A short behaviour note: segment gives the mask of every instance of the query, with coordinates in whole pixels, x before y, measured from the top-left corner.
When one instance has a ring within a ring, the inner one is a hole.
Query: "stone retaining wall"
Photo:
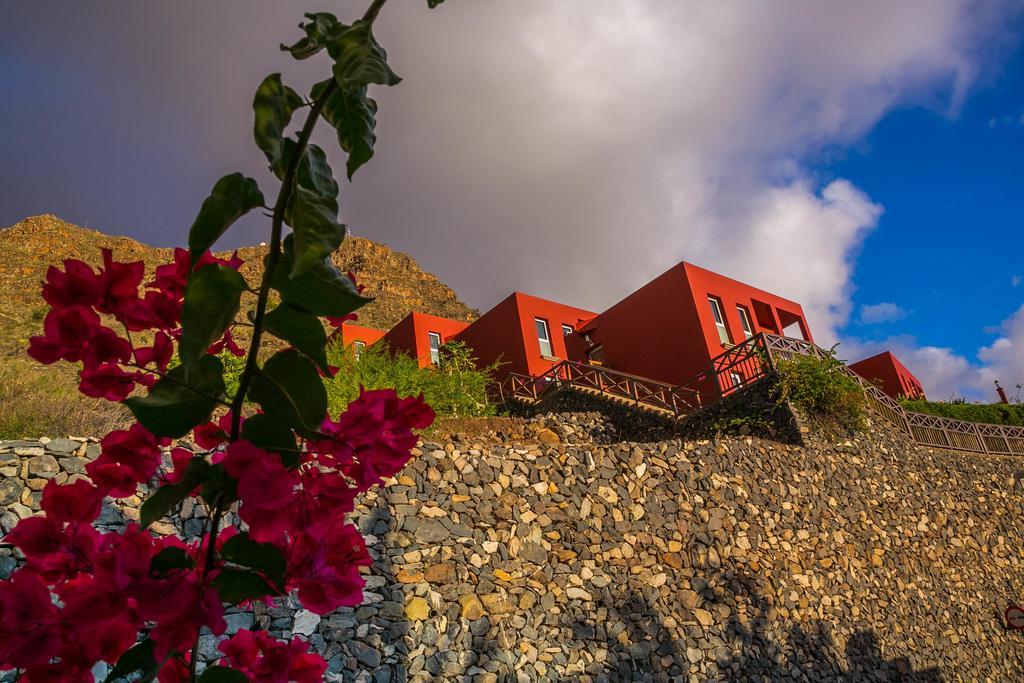
[[[1024,591],[1022,492],[1016,485],[1020,460],[925,450],[875,432],[834,443],[806,433],[802,447],[742,437],[722,440],[600,443],[613,428],[598,413],[535,416],[515,444],[487,438],[426,443],[393,486],[362,501],[356,514],[376,558],[363,606],[324,617],[286,608],[231,616],[232,630],[251,624],[306,635],[330,662],[328,680],[388,681],[843,680],[1014,680],[1024,672],[1024,637],[1003,629],[1001,611]],[[47,478],[74,475],[96,446],[61,441],[0,444],[0,525],[4,528],[34,508],[34,497]],[[0,575],[10,570],[14,558],[0,558]],[[203,513],[187,509],[181,527]],[[133,511],[111,510],[107,522]]]

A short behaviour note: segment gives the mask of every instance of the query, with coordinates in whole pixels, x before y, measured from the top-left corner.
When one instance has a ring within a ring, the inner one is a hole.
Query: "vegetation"
[[[796,356],[778,361],[777,366],[779,381],[780,401],[789,401],[810,416],[816,418],[830,419],[850,430],[857,430],[863,427],[866,407],[863,390],[856,381],[843,372],[843,364],[835,355],[834,347],[828,357],[823,359],[810,356]]]
[[[72,435],[85,436],[107,433],[130,422],[130,413],[121,405],[87,397],[79,393],[75,376],[55,368],[42,366],[32,361],[20,359],[6,359],[0,365],[0,439],[18,439],[45,436],[55,437]]]
[[[404,354],[393,354],[381,343],[364,349],[357,358],[351,346],[332,345],[328,350],[328,362],[339,369],[335,376],[325,382],[328,398],[329,413],[337,416],[349,403],[357,398],[361,387],[369,390],[385,388],[394,389],[400,397],[424,395],[426,401],[439,416],[455,418],[488,416],[494,414],[494,407],[488,400],[487,389],[492,380],[494,366],[478,370],[469,347],[459,341],[442,346],[440,366],[420,368],[416,359]]]
[[[975,404],[956,402],[935,402],[924,400],[902,401],[903,407],[907,410],[955,419],[970,422],[1024,426],[1024,405],[1018,404]]]

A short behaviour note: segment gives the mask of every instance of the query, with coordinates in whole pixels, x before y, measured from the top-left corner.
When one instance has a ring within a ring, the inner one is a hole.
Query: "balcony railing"
[[[826,358],[830,353],[807,341],[765,333],[761,333],[730,348],[712,360],[709,368],[684,384],[677,386],[598,366],[564,360],[537,376],[512,373],[497,385],[498,398],[503,402],[514,398],[537,401],[554,389],[564,386],[581,388],[628,400],[639,406],[670,412],[676,418],[683,417],[755,383],[773,372],[777,360],[800,355]],[[900,403],[844,365],[839,365],[841,371],[856,381],[864,392],[870,409],[919,444],[933,447],[997,455],[1024,455],[1024,427],[968,422],[905,410]]]

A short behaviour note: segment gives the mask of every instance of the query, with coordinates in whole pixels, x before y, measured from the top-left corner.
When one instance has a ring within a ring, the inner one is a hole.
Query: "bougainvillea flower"
[[[107,363],[98,366],[84,368],[80,374],[79,390],[85,395],[94,398],[100,398],[115,402],[122,401],[130,395],[135,387],[136,383],[145,379],[144,373],[128,372],[124,371],[117,364]]]
[[[362,590],[365,584],[358,567],[373,564],[363,538],[354,525],[340,522],[318,528],[316,533],[300,532],[292,539],[287,552],[286,589],[297,590],[299,599],[306,608],[321,615],[326,614],[342,606],[355,606],[361,604],[363,597]]]
[[[122,311],[125,307],[138,300],[138,291],[144,275],[145,269],[144,262],[140,261],[127,263],[118,262],[113,260],[112,250],[102,248],[103,266],[99,277],[102,290],[102,298],[96,307],[101,312],[111,314],[119,318]]]
[[[226,450],[222,463],[228,473],[238,480],[237,493],[242,503],[238,514],[250,527],[250,537],[259,542],[274,542],[281,538],[288,525],[288,516],[284,513],[294,498],[298,475],[286,469],[278,455],[262,450],[246,440],[240,440],[230,445]]]
[[[127,497],[135,494],[138,484],[149,481],[155,474],[161,462],[160,444],[152,434],[139,424],[135,424],[128,430],[115,430],[101,440],[101,455],[86,466],[86,470],[94,483],[112,497]]]
[[[61,523],[80,522],[84,523],[91,522],[97,518],[102,507],[103,493],[97,487],[85,480],[79,480],[69,484],[60,485],[51,479],[43,489],[40,506],[50,520]]]
[[[199,447],[208,450],[213,450],[228,440],[233,418],[233,413],[229,411],[219,417],[216,422],[212,422],[206,423],[197,427],[193,430],[193,440]]]
[[[326,419],[319,430],[330,438],[311,443],[309,448],[323,465],[337,469],[356,481],[359,490],[365,490],[398,472],[408,460],[417,440],[413,429],[422,429],[433,423],[435,412],[423,401],[423,396],[400,399],[393,390],[363,391],[356,400],[352,401],[336,422]]]
[[[219,647],[229,665],[246,676],[251,683],[318,683],[325,671],[327,666],[325,661],[316,654],[306,652],[307,644],[297,637],[289,641],[279,641],[264,632],[254,632],[243,629],[229,639],[221,643]]]
[[[18,571],[9,580],[0,582],[0,664],[14,668],[26,668],[44,665],[57,653],[61,645],[60,630],[54,619],[57,610],[52,601],[48,588],[37,575],[26,571]]]
[[[52,266],[48,268],[42,292],[43,299],[54,309],[76,306],[93,307],[101,301],[103,289],[99,276],[88,264],[76,259],[68,259],[63,262],[64,271]]]
[[[23,519],[4,537],[5,541],[18,547],[26,557],[25,569],[51,583],[72,579],[83,571],[91,571],[101,544],[101,536],[87,523],[62,524],[48,517],[35,516]]]

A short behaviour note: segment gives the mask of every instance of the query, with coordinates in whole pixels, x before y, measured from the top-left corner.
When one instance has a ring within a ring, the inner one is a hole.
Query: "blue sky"
[[[893,111],[883,118],[866,138],[821,167],[822,175],[848,178],[885,208],[876,228],[865,240],[856,261],[854,313],[842,333],[865,340],[882,341],[893,335],[913,335],[920,342],[948,347],[969,359],[999,335],[998,326],[1024,303],[1024,49],[1018,47],[992,69],[988,82],[982,83],[958,108],[948,111],[920,106]],[[1002,377],[1004,386],[1024,381],[1024,376]]]
[[[403,84],[373,93],[379,102],[377,155],[342,192],[343,217],[354,232],[411,254],[472,305],[485,310],[515,289],[599,311],[683,259],[801,302],[820,343],[840,342],[849,359],[891,348],[919,375],[930,395],[990,398],[993,378],[1010,385],[1024,379],[1024,284],[1011,285],[1023,272],[1024,144],[1024,0],[861,0],[855,3],[740,0],[729,4],[673,0],[450,0],[433,12],[422,3],[389,2],[376,27]],[[0,169],[0,226],[47,211],[75,223],[165,246],[182,243],[197,208],[218,176],[240,169],[273,191],[273,182],[251,137],[251,97],[262,76],[277,70],[300,91],[327,73],[321,61],[294,63],[276,49],[296,37],[301,8],[272,0],[80,3],[69,0],[9,0],[0,11],[0,83],[7,105],[0,109],[0,130],[5,131]],[[265,240],[266,223],[255,215],[241,222],[221,243],[229,247]],[[362,11],[363,0],[325,0],[322,6],[348,18]],[[336,169],[344,164],[329,133],[317,136]]]

